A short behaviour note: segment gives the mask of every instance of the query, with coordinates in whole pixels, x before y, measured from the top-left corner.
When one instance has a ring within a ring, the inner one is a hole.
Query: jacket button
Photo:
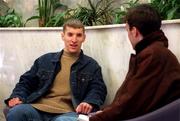
[[[86,79],[82,78],[82,82],[86,81],[84,80]]]
[[[41,92],[37,92],[37,94],[41,95],[43,93]]]

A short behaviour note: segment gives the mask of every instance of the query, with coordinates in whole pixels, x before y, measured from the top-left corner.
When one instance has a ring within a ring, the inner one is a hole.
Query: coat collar
[[[147,47],[148,46],[155,42],[158,42],[156,41],[163,43],[164,46],[167,47],[168,47],[168,40],[164,34],[162,30],[158,30],[160,31],[156,31],[144,37],[144,39],[139,42],[135,47],[135,50],[137,54]]]

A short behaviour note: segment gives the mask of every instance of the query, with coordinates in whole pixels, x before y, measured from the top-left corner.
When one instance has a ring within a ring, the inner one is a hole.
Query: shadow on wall
[[[5,121],[5,120],[4,116],[3,111],[4,106],[5,108],[4,99],[8,97],[10,93],[10,90],[12,90],[12,86],[10,86],[6,83],[2,81],[0,83],[1,94],[0,99],[0,121]]]
[[[16,63],[16,59],[14,55],[10,54],[10,55],[7,53],[5,53],[5,52],[2,46],[0,46],[0,121],[5,121],[4,115],[3,112],[3,108],[5,107],[4,100],[5,99],[9,96],[12,90],[15,85],[16,82],[15,81],[17,77],[16,78],[17,73],[17,72],[16,68],[18,67],[17,64],[11,65],[11,64]],[[9,62],[10,64],[6,64]],[[8,54],[9,56],[9,57],[7,56]],[[6,54],[6,56],[4,55]]]

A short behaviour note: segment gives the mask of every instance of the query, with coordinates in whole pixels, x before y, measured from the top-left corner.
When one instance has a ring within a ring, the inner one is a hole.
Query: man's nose
[[[77,36],[73,36],[72,41],[73,42],[75,42],[73,43],[77,42],[78,38],[77,40]]]

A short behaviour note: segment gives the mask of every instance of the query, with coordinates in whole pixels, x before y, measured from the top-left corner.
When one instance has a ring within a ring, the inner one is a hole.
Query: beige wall
[[[22,17],[24,22],[30,17],[35,15],[39,15],[38,14],[36,10],[38,2],[38,0],[6,0],[7,4],[8,2],[9,7],[14,8]],[[69,8],[75,8],[77,5],[78,4],[85,6],[89,5],[87,0],[60,0],[63,4],[68,5]],[[34,21],[30,21],[25,25],[28,27],[33,27],[31,26],[35,27],[39,25],[38,24],[37,20],[32,20]],[[126,0],[115,0],[116,4],[113,5],[117,6],[124,1]],[[146,0],[139,0],[142,2],[148,1]],[[93,0],[91,1],[97,2],[97,0]]]
[[[29,18],[32,16],[37,15],[39,14],[37,13],[36,12],[37,4],[38,0],[6,0],[7,4],[8,2],[9,7],[15,9],[17,13],[21,15],[24,22]],[[27,25],[28,26],[38,26],[37,21],[38,20],[32,20],[34,21],[30,21]]]
[[[32,16],[37,15],[39,14],[37,13],[36,9],[38,5],[38,0],[6,0],[6,1],[8,4],[10,8],[14,8],[22,17],[24,22],[29,18]],[[75,8],[77,4],[86,5],[87,5],[87,1],[83,0],[61,0],[62,3],[66,5],[68,5],[69,8]],[[25,25],[28,27],[34,27],[38,26],[38,21],[36,20],[32,20],[34,21],[30,21]]]
[[[36,9],[38,5],[38,0],[6,0],[6,1],[8,4],[10,8],[14,8],[22,17],[24,22],[29,18],[32,16],[37,15],[39,14],[37,13]],[[83,0],[61,0],[62,3],[66,5],[68,5],[69,8],[74,8],[78,5],[77,4],[83,5],[87,5],[87,1]],[[34,21],[30,21],[25,25],[28,27],[34,27],[38,26],[38,21],[36,20],[32,20]]]

